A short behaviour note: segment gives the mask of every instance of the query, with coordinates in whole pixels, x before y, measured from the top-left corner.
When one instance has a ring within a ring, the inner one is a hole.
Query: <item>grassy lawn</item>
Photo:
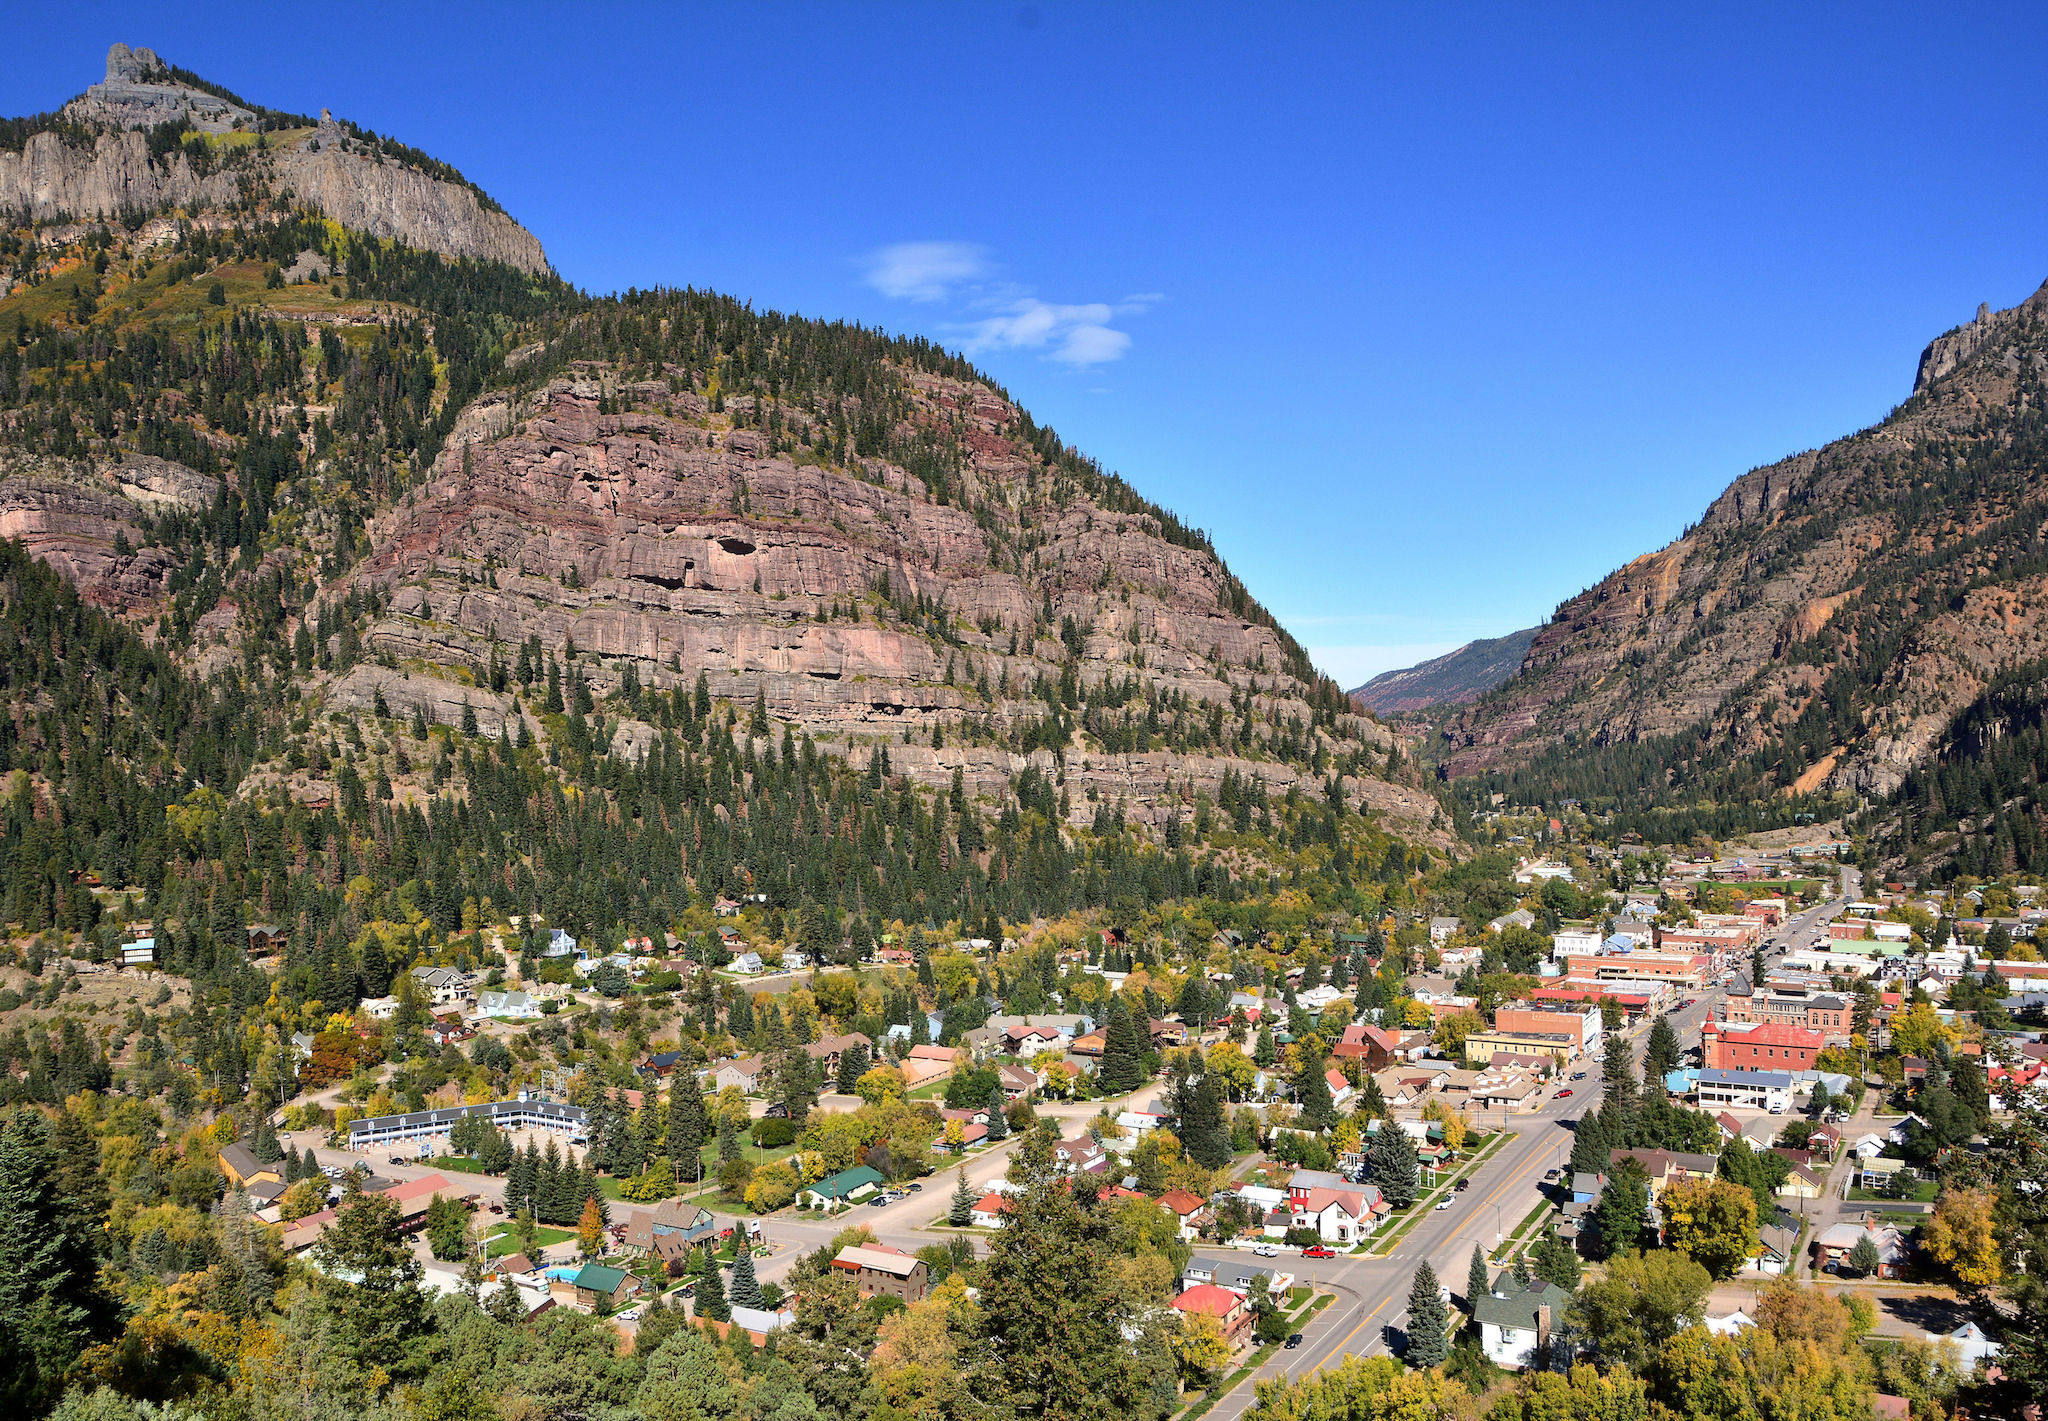
[[[1532,1236],[1536,1228],[1553,1207],[1551,1200],[1543,1199],[1531,1211],[1510,1233],[1499,1248],[1493,1251],[1492,1256],[1495,1261],[1506,1261]]]
[[[1853,1202],[1932,1202],[1938,1197],[1939,1187],[1938,1181],[1921,1179],[1913,1181],[1912,1186],[1902,1200],[1897,1200],[1887,1193],[1852,1187],[1848,1194],[1848,1199]]]
[[[445,1156],[433,1158],[426,1162],[436,1169],[471,1174],[481,1174],[486,1173],[480,1161],[466,1157]]]
[[[492,1258],[507,1256],[519,1251],[522,1246],[517,1235],[507,1225],[486,1240],[486,1255]],[[536,1249],[575,1238],[572,1230],[541,1226],[536,1231]]]

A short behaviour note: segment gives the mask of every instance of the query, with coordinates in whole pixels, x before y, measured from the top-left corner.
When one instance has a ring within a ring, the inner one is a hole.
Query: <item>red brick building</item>
[[[1724,1025],[1710,1021],[1701,1028],[1704,1065],[1711,1069],[1792,1071],[1813,1069],[1815,1059],[1825,1044],[1821,1034],[1796,1026],[1774,1023]]]

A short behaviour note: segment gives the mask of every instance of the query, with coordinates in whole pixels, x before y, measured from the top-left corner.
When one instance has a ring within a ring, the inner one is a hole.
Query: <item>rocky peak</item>
[[[105,81],[91,86],[65,107],[66,114],[74,120],[99,123],[121,128],[146,128],[184,118],[200,131],[227,132],[240,125],[254,125],[258,119],[254,112],[202,90],[168,81],[168,70],[152,49],[116,43],[108,51]]]
[[[2048,282],[2027,300],[2010,310],[1994,312],[1987,303],[1980,303],[1973,320],[1931,341],[1921,355],[1913,390],[1917,394],[1957,370],[2013,328],[2018,321],[2038,314],[2048,302]]]

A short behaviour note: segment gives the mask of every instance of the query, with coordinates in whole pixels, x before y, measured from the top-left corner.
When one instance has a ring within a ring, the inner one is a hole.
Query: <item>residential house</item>
[[[1008,1196],[1000,1191],[991,1191],[976,1202],[971,1212],[971,1223],[976,1227],[992,1228],[1000,1226],[1003,1221],[1002,1217],[1008,1206]]]
[[[794,1327],[797,1318],[794,1310],[787,1308],[779,1310],[756,1309],[734,1305],[729,1308],[731,1324],[747,1333],[750,1341],[757,1347],[765,1345],[769,1336],[779,1331]]]
[[[1649,1190],[1654,1201],[1669,1185],[1684,1179],[1706,1180],[1716,1177],[1719,1160],[1714,1156],[1660,1150],[1615,1148],[1610,1151],[1610,1172],[1625,1159],[1632,1159],[1643,1168],[1649,1179]]]
[[[1536,920],[1534,914],[1528,909],[1519,908],[1492,920],[1487,925],[1489,931],[1497,934],[1509,927],[1513,927],[1526,930],[1533,929]]]
[[[1794,1256],[1802,1226],[1798,1219],[1780,1209],[1772,1221],[1761,1225],[1758,1231],[1758,1240],[1744,1266],[1745,1270],[1774,1276],[1786,1272],[1794,1264]]]
[[[469,996],[469,980],[451,966],[415,966],[411,975],[438,1008]]]
[[[1848,1268],[1849,1256],[1861,1240],[1868,1238],[1877,1250],[1879,1261],[1876,1273],[1879,1278],[1896,1279],[1902,1275],[1908,1248],[1898,1228],[1878,1224],[1867,1215],[1863,1222],[1841,1222],[1821,1231],[1814,1241],[1812,1248],[1816,1269],[1833,1274]]]
[[[1248,1296],[1253,1291],[1257,1280],[1264,1279],[1269,1296],[1280,1297],[1295,1283],[1295,1276],[1280,1269],[1213,1255],[1194,1255],[1189,1259],[1182,1276],[1181,1283],[1183,1290],[1206,1282]]]
[[[1104,1166],[1105,1156],[1100,1142],[1085,1132],[1071,1138],[1057,1141],[1053,1148],[1054,1159],[1064,1173],[1097,1172]]]
[[[928,1267],[922,1259],[887,1245],[873,1244],[842,1248],[832,1261],[832,1268],[851,1277],[863,1297],[881,1296],[896,1298],[907,1304],[920,1302],[930,1293],[931,1284]]]
[[[1179,1235],[1183,1240],[1192,1241],[1212,1216],[1207,1201],[1185,1189],[1174,1189],[1160,1196],[1157,1203],[1175,1216],[1179,1226]]]
[[[1572,1176],[1570,1184],[1571,1203],[1576,1204],[1588,1204],[1596,1200],[1605,1186],[1606,1177],[1603,1173],[1583,1172],[1575,1172]]]
[[[1313,1228],[1325,1242],[1348,1245],[1363,1238],[1378,1217],[1390,1212],[1376,1186],[1348,1184],[1341,1188],[1317,1187],[1298,1200],[1291,1199],[1290,1228]]]
[[[1185,1314],[1206,1314],[1217,1319],[1225,1341],[1233,1350],[1243,1343],[1252,1328],[1254,1320],[1246,1296],[1213,1284],[1198,1284],[1181,1293],[1172,1303],[1174,1309]]]
[[[524,990],[484,990],[477,993],[476,1002],[477,1015],[481,1017],[518,1020],[536,1019],[543,1014],[539,1003]]]
[[[1434,944],[1440,944],[1457,933],[1462,925],[1460,918],[1453,916],[1440,916],[1430,918],[1428,928],[1430,941]]]
[[[255,923],[246,928],[248,953],[251,959],[265,957],[283,949],[287,942],[288,932],[283,926],[267,923]]]
[[[683,1053],[679,1051],[668,1051],[652,1054],[635,1069],[642,1078],[667,1079],[683,1059]]]
[[[1355,1059],[1361,1061],[1368,1072],[1377,1073],[1394,1064],[1399,1047],[1395,1037],[1378,1026],[1365,1023],[1352,1023],[1346,1027],[1339,1040],[1332,1048],[1332,1056],[1339,1061]]]
[[[619,1269],[597,1263],[587,1263],[576,1275],[572,1283],[575,1304],[585,1309],[608,1312],[642,1291],[639,1278]]]
[[[1820,1199],[1824,1189],[1824,1177],[1809,1165],[1793,1159],[1789,1163],[1787,1178],[1776,1190],[1778,1197],[1808,1200]],[[1790,1155],[1790,1151],[1778,1150],[1780,1154]]]
[[[737,1058],[720,1064],[714,1074],[715,1089],[734,1087],[749,1095],[758,1091],[767,1071],[767,1061],[765,1055],[744,1058]]]
[[[695,1204],[674,1199],[661,1202],[653,1211],[635,1210],[627,1219],[622,1246],[624,1253],[638,1257],[652,1255],[671,1266],[687,1260],[690,1250],[709,1239],[715,1239],[718,1232],[716,1219],[709,1211]]]
[[[249,1148],[237,1142],[224,1145],[219,1150],[219,1166],[230,1186],[239,1185],[245,1187],[262,1182],[283,1183],[282,1164],[260,1162]]]
[[[828,1076],[836,1073],[843,1053],[854,1046],[872,1049],[872,1040],[863,1033],[854,1032],[823,1037],[820,1041],[805,1045],[804,1050],[814,1061],[819,1062]]]
[[[136,966],[153,966],[156,962],[156,943],[153,936],[140,938],[122,945],[121,949],[121,965],[125,967]]]
[[[372,1020],[390,1020],[395,1016],[402,1003],[396,996],[363,999],[360,1003],[360,1009]]]
[[[857,1201],[883,1187],[887,1180],[871,1166],[861,1165],[840,1172],[807,1186],[799,1193],[798,1202],[807,1207],[828,1207]]]
[[[1342,1071],[1332,1067],[1325,1070],[1325,1080],[1335,1106],[1343,1107],[1357,1092]]]
[[[1013,1101],[1043,1086],[1044,1082],[1043,1073],[1021,1065],[1006,1064],[997,1066],[997,1075],[1006,1098]]]
[[[1495,1281],[1494,1291],[1471,1302],[1473,1320],[1479,1324],[1483,1348],[1489,1360],[1495,1365],[1521,1370],[1546,1362],[1554,1326],[1560,1321],[1571,1294],[1554,1284],[1539,1278],[1524,1289],[1505,1273]]]
[[[550,930],[549,941],[540,954],[545,958],[562,958],[578,955],[579,945],[577,939],[563,929],[555,928]]]
[[[737,954],[727,966],[732,973],[745,976],[760,974],[763,970],[763,964],[760,955],[753,950]]]

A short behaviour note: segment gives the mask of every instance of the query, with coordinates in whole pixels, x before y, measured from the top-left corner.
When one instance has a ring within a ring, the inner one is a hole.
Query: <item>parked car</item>
[[[886,1196],[878,1196],[868,1201],[868,1207],[875,1208],[885,1208],[890,1201]]]
[[[1555,1182],[1560,1176],[1560,1171],[1555,1168],[1546,1171],[1543,1177],[1546,1182]]]
[[[1454,1186],[1455,1190],[1462,1192],[1468,1189],[1472,1182],[1469,1176],[1458,1180]]]
[[[906,1188],[908,1192],[921,1192],[923,1187],[920,1182],[912,1181],[907,1184]]]
[[[1455,1202],[1454,1198],[1446,1198],[1438,1202],[1434,1207],[1434,1211],[1441,1211],[1450,1209]]]
[[[640,1315],[638,1308],[633,1308],[617,1315],[617,1321],[624,1323],[637,1323]]]
[[[1559,1091],[1554,1098],[1560,1100],[1572,1097],[1574,1093],[1571,1088],[1566,1088]]]
[[[394,1155],[389,1157],[388,1162],[393,1165],[404,1165],[408,1162],[403,1156]]]
[[[502,1215],[506,1212],[503,1204],[496,1202],[489,1203],[489,1212],[495,1215]]]
[[[1269,1244],[1260,1244],[1253,1249],[1255,1256],[1264,1257],[1279,1257],[1279,1247]]]
[[[1571,1080],[1576,1081],[1584,1079],[1587,1073],[1582,1071],[1574,1074],[1570,1077]]]
[[[1302,1249],[1302,1256],[1316,1258],[1333,1258],[1337,1256],[1335,1250],[1325,1245],[1313,1245]]]
[[[1303,1337],[1302,1333],[1297,1332],[1288,1336],[1283,1345],[1284,1349],[1291,1350],[1296,1348],[1301,1344]]]

